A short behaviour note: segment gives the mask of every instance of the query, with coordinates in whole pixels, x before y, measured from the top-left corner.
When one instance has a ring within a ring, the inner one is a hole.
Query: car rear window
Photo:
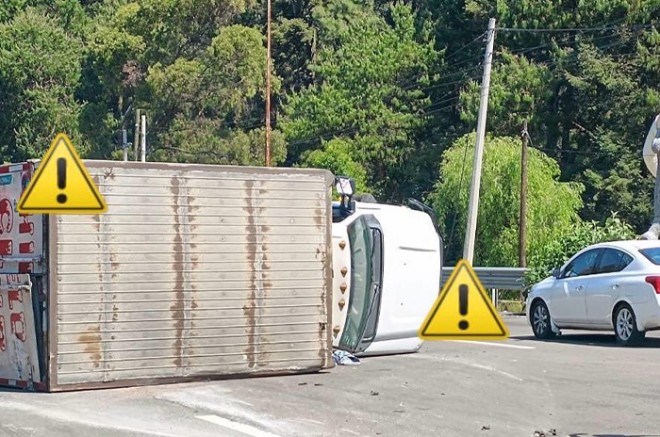
[[[656,265],[660,265],[660,247],[658,248],[657,248],[640,249],[640,252],[648,259],[653,263]]]

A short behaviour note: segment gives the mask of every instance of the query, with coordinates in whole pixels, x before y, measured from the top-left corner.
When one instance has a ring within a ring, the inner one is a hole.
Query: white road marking
[[[118,416],[106,413],[97,414],[103,410],[93,411],[89,410],[84,412],[78,411],[77,412],[70,408],[64,410],[60,410],[51,406],[50,402],[37,402],[26,404],[25,403],[2,399],[2,409],[12,409],[38,416],[45,417],[51,420],[66,423],[72,423],[104,430],[112,430],[126,432],[132,434],[138,434],[156,437],[178,437],[182,433],[172,433],[168,431],[163,431],[152,429],[156,426],[152,423],[143,422],[138,419],[126,417],[126,415]]]
[[[288,419],[287,422],[299,423],[304,424],[312,424],[324,426],[327,425],[323,422],[311,419]]]
[[[461,364],[465,364],[471,367],[481,369],[497,373],[520,382],[523,382],[523,379],[516,376],[507,372],[502,371],[490,366],[473,363],[465,362]]]
[[[507,343],[500,343],[480,341],[456,340],[452,340],[456,342],[471,344],[476,345],[484,345],[500,347],[518,349],[522,349],[529,350],[536,348],[533,346],[516,345]]]
[[[202,416],[196,416],[196,418],[210,422],[221,426],[244,434],[253,437],[281,437],[277,435],[251,426],[220,417],[216,415],[204,415]]]
[[[445,357],[441,357],[430,355],[411,355],[411,357],[416,358],[442,362],[449,362],[466,366],[482,370],[485,370],[499,374],[508,378],[513,379],[519,382],[524,382],[523,379],[510,373],[502,371],[491,366],[484,365],[472,362],[467,360],[461,359],[456,359]]]

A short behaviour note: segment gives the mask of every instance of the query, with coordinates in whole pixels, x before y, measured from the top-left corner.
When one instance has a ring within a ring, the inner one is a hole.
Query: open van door
[[[41,368],[44,364],[45,356],[39,357],[39,344],[44,337],[38,335],[40,323],[35,322],[35,313],[39,319],[43,295],[38,294],[45,270],[43,251],[43,215],[22,215],[17,212],[16,207],[22,193],[27,186],[34,173],[34,163],[0,165],[0,385],[30,388],[36,383],[40,383],[43,373]]]

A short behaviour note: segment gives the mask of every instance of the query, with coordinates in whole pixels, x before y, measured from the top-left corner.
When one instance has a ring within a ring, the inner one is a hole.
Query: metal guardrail
[[[515,290],[519,291],[525,289],[525,275],[529,269],[523,268],[497,267],[472,267],[479,279],[485,289],[511,290]],[[443,287],[455,267],[442,267],[442,285]]]

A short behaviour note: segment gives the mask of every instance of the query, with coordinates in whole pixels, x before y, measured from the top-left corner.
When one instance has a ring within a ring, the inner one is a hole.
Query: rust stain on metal
[[[271,354],[267,352],[265,348],[261,348],[261,350],[259,354],[259,367],[267,367]],[[267,337],[263,336],[260,337],[260,342],[263,346],[263,344],[268,344],[269,341]]]
[[[101,352],[101,343],[100,326],[96,326],[87,330],[88,332],[80,335],[78,339],[79,343],[86,345],[84,351],[85,353],[89,354],[95,369],[100,367],[100,362],[102,357]]]
[[[190,284],[191,294],[191,299],[189,317],[189,329],[187,338],[188,340],[186,346],[186,355],[189,357],[195,356],[197,352],[193,346],[195,345],[193,338],[197,336],[196,331],[195,315],[195,311],[199,306],[196,299],[197,297],[197,288],[195,284]]]
[[[327,366],[328,362],[328,350],[327,343],[324,341],[318,351],[318,355],[321,360],[323,367]],[[327,322],[319,322],[319,337],[324,339],[327,327]]]
[[[246,199],[247,205],[243,208],[247,215],[248,224],[245,228],[247,241],[246,245],[247,259],[250,266],[250,290],[247,304],[243,306],[244,315],[247,317],[247,325],[248,344],[246,351],[249,368],[254,368],[256,364],[255,355],[256,347],[255,349],[256,307],[257,275],[255,267],[256,254],[257,250],[257,228],[254,215],[255,211],[252,199],[254,183],[252,180],[245,180],[245,187]]]
[[[101,253],[103,252],[102,248],[101,235],[102,235],[101,230],[100,215],[93,215],[91,216],[95,223],[94,227],[96,231],[97,247]],[[99,284],[103,284],[103,267],[100,262],[103,257],[99,256],[98,272],[98,276]]]
[[[325,221],[323,209],[317,208],[314,211],[314,221],[319,229],[323,229],[324,227],[324,219]]]
[[[113,304],[113,311],[112,320],[113,322],[117,322],[118,318],[118,308],[116,304]]]
[[[196,198],[193,196],[189,196],[188,195],[186,204],[187,206],[188,220],[191,232],[197,230],[197,225],[193,222],[195,222],[195,218],[194,213],[199,207],[192,204],[195,202]]]
[[[267,262],[268,260],[267,255],[268,254],[264,253],[263,254],[261,266],[263,270],[270,270],[271,267],[270,266]],[[265,277],[265,273],[262,273],[262,277]]]
[[[178,367],[182,366],[183,333],[184,327],[184,276],[183,272],[184,268],[183,241],[181,230],[181,225],[179,216],[180,182],[176,176],[171,179],[171,191],[174,201],[173,209],[175,222],[174,227],[175,234],[174,239],[174,257],[172,267],[175,274],[175,285],[173,290],[175,294],[175,302],[170,308],[174,324],[176,340],[173,344],[175,355],[174,364]]]
[[[117,276],[116,271],[119,269],[120,265],[116,260],[116,255],[111,249],[109,258],[110,262],[110,265],[112,273],[111,275],[111,279],[116,279]]]

